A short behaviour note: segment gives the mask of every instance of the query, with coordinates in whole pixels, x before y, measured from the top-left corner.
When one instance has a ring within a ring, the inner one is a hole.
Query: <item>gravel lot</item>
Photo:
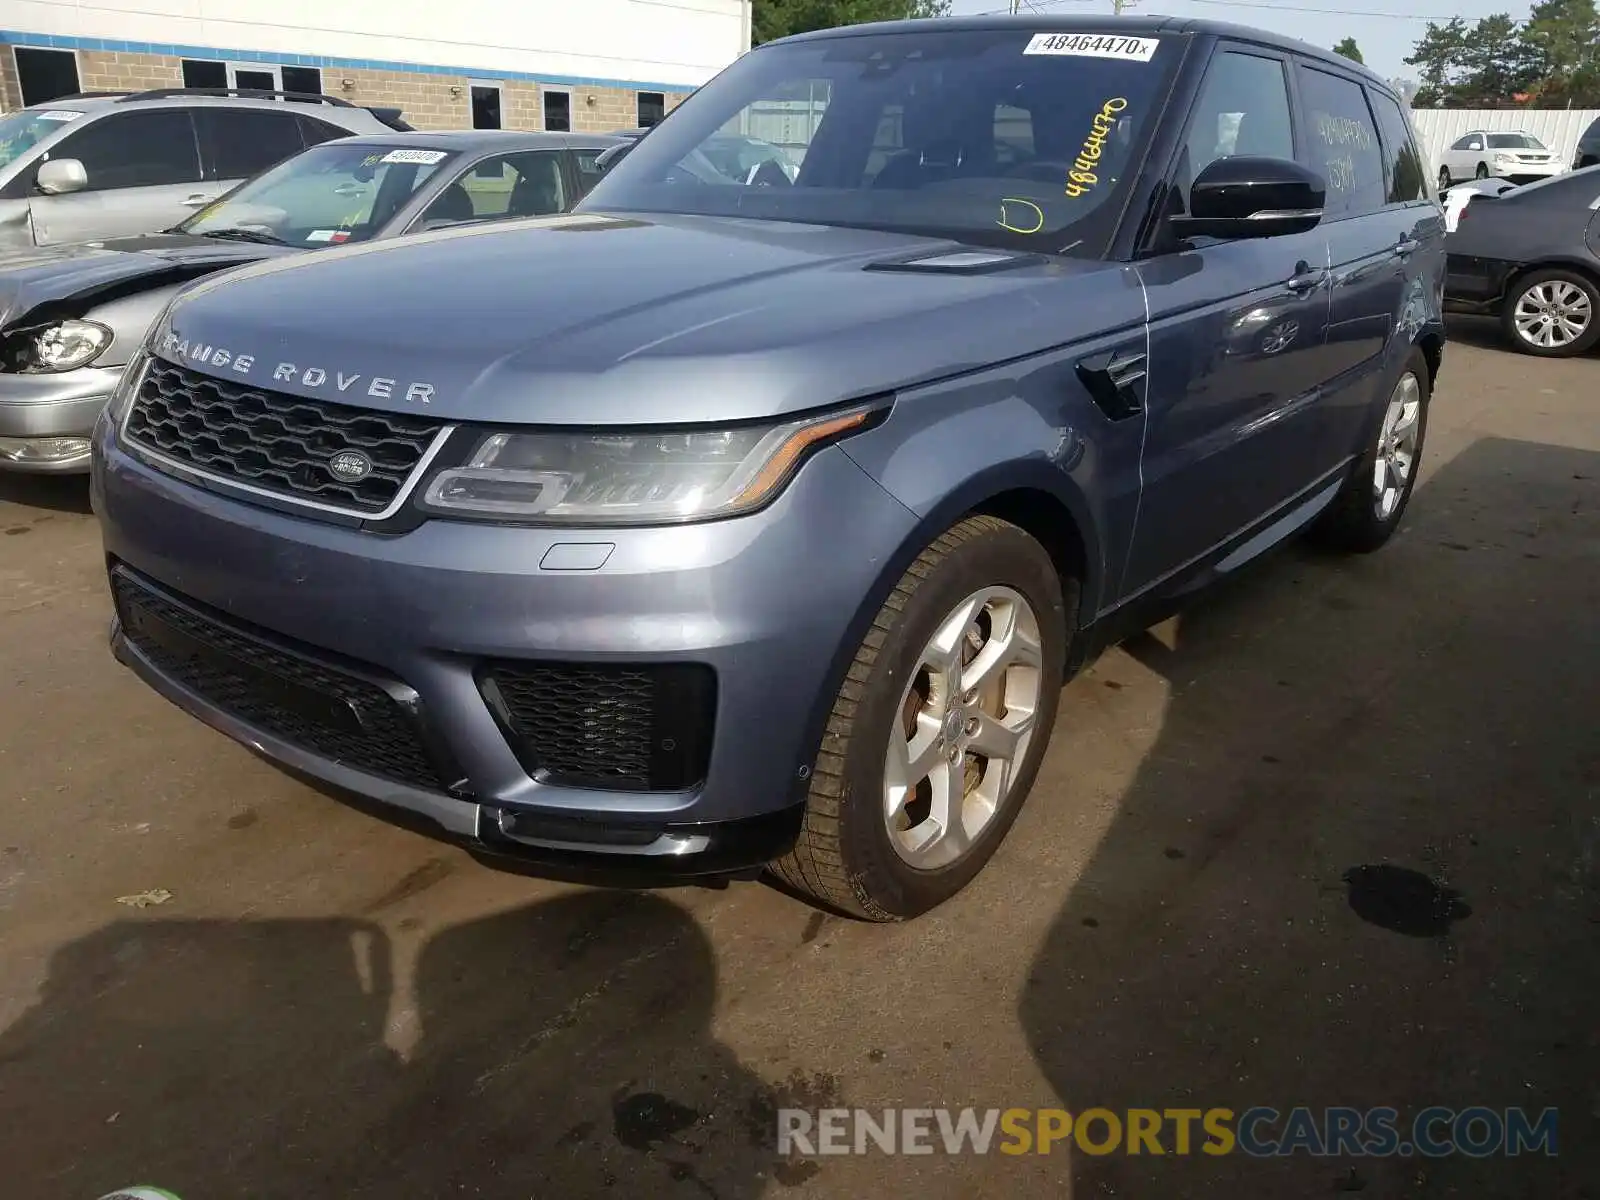
[[[157,1183],[190,1200],[244,1197],[966,1197],[1018,1195],[1160,1197],[1600,1197],[1600,359],[1544,363],[1497,349],[1491,330],[1456,328],[1432,414],[1423,481],[1400,537],[1383,553],[1351,563],[1290,548],[1184,616],[1106,657],[1069,687],[1041,781],[1005,849],[969,893],[910,927],[866,927],[823,916],[764,885],[607,893],[495,871],[417,832],[381,822],[293,781],[161,701],[111,660],[97,535],[82,483],[0,479],[0,780],[0,1155],[8,1200],[92,1199],[120,1185]],[[782,1106],[1244,1107],[1262,1105],[1560,1107],[1560,1157],[1425,1160],[1086,1155],[774,1158],[771,1111]],[[1406,932],[1383,927],[1384,876],[1351,867],[1410,867],[1456,888],[1471,915]],[[142,909],[116,901],[154,888],[171,898]]]

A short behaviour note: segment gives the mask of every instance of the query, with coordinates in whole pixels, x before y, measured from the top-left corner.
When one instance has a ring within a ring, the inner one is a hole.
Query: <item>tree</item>
[[[1420,68],[1421,86],[1415,103],[1430,106],[1441,101],[1455,107],[1498,107],[1513,104],[1517,95],[1529,92],[1541,77],[1541,60],[1508,14],[1495,14],[1470,25],[1458,17],[1442,25],[1431,22],[1406,62]]]
[[[755,0],[753,8],[753,43],[759,44],[792,34],[864,22],[946,16],[950,13],[951,0]]]
[[[1528,20],[1521,32],[1521,39],[1538,72],[1538,81],[1532,89],[1541,105],[1600,106],[1600,17],[1594,0],[1545,0],[1533,6]]]
[[[1355,39],[1351,37],[1346,37],[1333,47],[1334,52],[1358,63],[1364,63],[1364,58]]]

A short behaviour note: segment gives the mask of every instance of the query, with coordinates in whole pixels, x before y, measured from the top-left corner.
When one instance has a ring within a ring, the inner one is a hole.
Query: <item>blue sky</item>
[[[1355,36],[1367,63],[1385,77],[1415,77],[1415,71],[1403,62],[1423,33],[1430,18],[1442,23],[1456,14],[1470,21],[1499,12],[1508,12],[1518,20],[1527,17],[1530,0],[1376,0],[1292,0],[1282,5],[1263,0],[1138,0],[1130,11],[1138,14],[1201,17],[1264,28],[1329,47],[1347,36]],[[1031,6],[1042,14],[1089,14],[1112,11],[1112,0],[1031,0]],[[954,0],[952,13],[963,14],[1008,11],[1008,0]],[[1030,8],[1030,0],[1023,0],[1024,13]]]

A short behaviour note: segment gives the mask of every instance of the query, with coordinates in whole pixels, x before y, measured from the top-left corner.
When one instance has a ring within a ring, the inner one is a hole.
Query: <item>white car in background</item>
[[[1522,185],[1562,173],[1567,167],[1557,154],[1532,135],[1523,131],[1488,131],[1478,130],[1462,135],[1444,151],[1440,158],[1439,185],[1442,190],[1458,180],[1500,178]]]

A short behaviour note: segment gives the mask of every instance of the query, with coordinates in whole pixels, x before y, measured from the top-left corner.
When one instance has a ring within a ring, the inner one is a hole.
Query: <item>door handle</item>
[[[1286,281],[1286,286],[1292,293],[1301,294],[1314,290],[1327,280],[1329,273],[1325,268],[1300,270]]]
[[[1393,248],[1393,256],[1404,258],[1419,249],[1421,244],[1417,239],[1407,237],[1401,239]]]
[[[202,207],[210,202],[210,197],[200,194],[190,196],[182,202],[183,206],[193,208]]]

